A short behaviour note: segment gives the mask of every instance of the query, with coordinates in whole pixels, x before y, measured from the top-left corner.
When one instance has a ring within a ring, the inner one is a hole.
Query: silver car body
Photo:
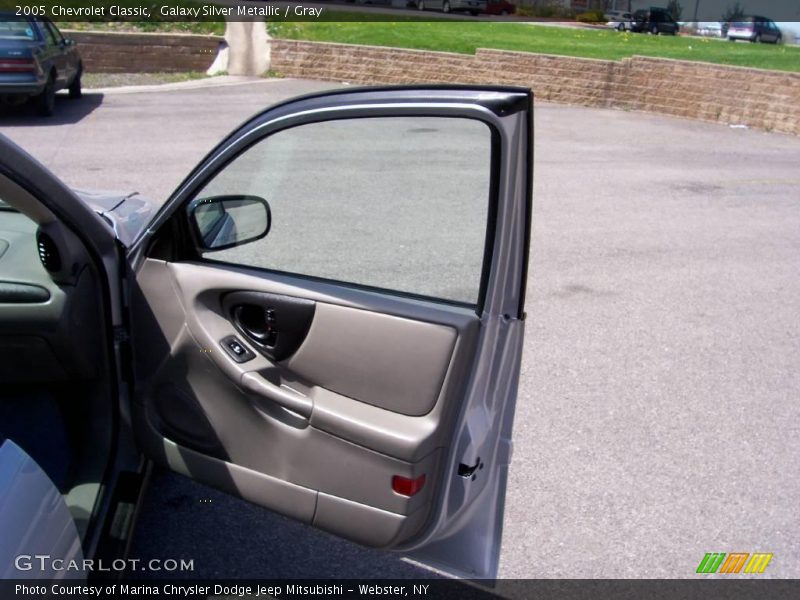
[[[416,0],[416,6],[421,10],[427,10],[431,9],[440,10],[446,12],[455,11],[469,12],[475,14],[480,12],[484,12],[487,6],[487,0]]]

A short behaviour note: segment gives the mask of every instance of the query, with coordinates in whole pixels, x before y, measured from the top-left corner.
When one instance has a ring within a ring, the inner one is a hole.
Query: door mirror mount
[[[265,237],[271,229],[271,212],[268,202],[261,197],[246,195],[225,195],[194,199],[188,206],[188,216],[194,235],[197,247],[205,251],[217,251],[249,243]]]

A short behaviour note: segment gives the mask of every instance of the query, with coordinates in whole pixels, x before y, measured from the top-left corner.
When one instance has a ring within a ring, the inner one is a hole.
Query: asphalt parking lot
[[[507,502],[501,578],[691,578],[705,552],[773,552],[774,558],[763,576],[800,578],[800,270],[800,138],[635,113],[544,104],[537,107],[534,214],[526,339]],[[224,134],[257,110],[283,98],[332,86],[328,83],[291,80],[260,80],[205,88],[179,86],[169,91],[92,94],[77,102],[59,98],[56,117],[48,122],[19,109],[0,113],[0,131],[30,151],[73,187],[136,191],[161,201]],[[193,557],[198,577],[357,577],[414,576],[418,568],[393,556],[361,549],[172,475],[159,474],[150,491],[132,551],[139,557]]]

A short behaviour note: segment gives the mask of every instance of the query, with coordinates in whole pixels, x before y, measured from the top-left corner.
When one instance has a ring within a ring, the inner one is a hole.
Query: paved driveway
[[[501,577],[691,577],[704,552],[774,552],[767,576],[800,577],[800,175],[800,138],[625,112],[544,105],[537,109],[535,209],[525,352],[509,489]],[[55,122],[16,112],[0,115],[0,130],[28,149],[73,186],[134,190],[163,199],[222,135],[259,108],[288,96],[329,87],[327,83],[281,80],[171,92],[92,95],[77,103],[60,99]],[[133,550],[139,557],[194,557],[198,576],[402,576],[416,573],[413,566],[389,556],[355,547],[171,475],[158,475],[150,492]]]

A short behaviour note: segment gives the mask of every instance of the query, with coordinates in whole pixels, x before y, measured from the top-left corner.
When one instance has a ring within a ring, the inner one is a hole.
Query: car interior
[[[104,297],[98,272],[80,240],[26,190],[7,177],[0,175],[0,444],[7,439],[12,440],[36,461],[63,495],[81,535],[85,535],[96,505],[111,449],[113,428],[110,369],[108,359]]]

